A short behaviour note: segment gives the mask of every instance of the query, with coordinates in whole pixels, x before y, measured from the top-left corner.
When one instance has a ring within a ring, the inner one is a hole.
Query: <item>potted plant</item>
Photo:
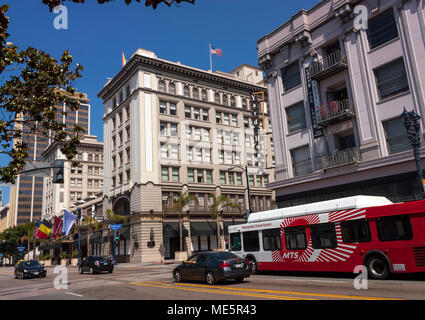
[[[78,264],[78,251],[76,248],[71,254],[71,265],[73,266],[77,266]]]
[[[64,266],[68,265],[69,264],[69,260],[71,256],[71,255],[66,252],[62,252],[62,254],[61,252],[59,256],[60,258],[60,264]]]
[[[42,258],[44,259],[41,259],[43,265],[46,266],[50,266],[52,265],[51,258],[52,260],[52,256],[50,254],[46,254],[45,256],[44,254]]]

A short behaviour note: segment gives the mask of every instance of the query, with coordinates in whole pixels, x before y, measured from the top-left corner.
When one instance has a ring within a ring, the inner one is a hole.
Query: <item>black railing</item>
[[[349,149],[339,150],[335,151],[332,155],[328,155],[322,156],[322,168],[325,170],[331,168],[337,167],[348,164],[357,163],[361,162],[361,154],[359,148],[351,148]]]
[[[335,51],[322,58],[317,61],[313,62],[312,64],[309,68],[311,77],[314,77],[325,71],[329,70],[336,66],[346,65],[345,58],[346,57],[342,57],[340,49]]]

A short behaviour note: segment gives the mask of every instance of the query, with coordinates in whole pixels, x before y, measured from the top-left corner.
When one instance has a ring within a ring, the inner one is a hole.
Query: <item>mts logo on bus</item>
[[[298,257],[298,252],[285,252],[282,254],[282,258],[285,259],[297,259]]]

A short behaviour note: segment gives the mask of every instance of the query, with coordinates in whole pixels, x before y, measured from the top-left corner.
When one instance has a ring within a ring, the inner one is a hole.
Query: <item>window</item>
[[[176,94],[175,84],[173,83],[169,83],[169,93],[172,94]]]
[[[289,133],[290,133],[306,128],[306,119],[305,115],[304,102],[300,101],[302,102],[297,103],[294,105],[290,106],[285,109],[286,111],[288,125],[288,129]]]
[[[244,118],[244,128],[249,128],[249,118],[245,117]]]
[[[159,80],[158,88],[160,92],[164,92],[166,91],[165,88],[165,82],[161,80],[160,82]]]
[[[226,105],[227,107],[228,103],[228,98],[227,94],[224,94],[222,95],[223,105]]]
[[[179,180],[179,169],[177,168],[172,168],[172,181],[174,182],[178,182]]]
[[[193,88],[193,99],[195,99],[199,100],[199,89],[197,88]]]
[[[209,163],[211,163],[211,150],[209,149],[204,149],[204,162]]]
[[[168,145],[166,144],[162,144],[161,147],[161,158],[168,158]]]
[[[212,172],[211,170],[206,170],[206,183],[210,183],[209,184],[213,183]]]
[[[194,119],[196,120],[200,120],[200,110],[199,108],[195,108],[193,109],[194,115]]]
[[[191,118],[191,107],[185,106],[185,117],[187,118]]]
[[[220,112],[216,112],[216,122],[217,124],[221,124],[222,122],[221,117],[221,113]]]
[[[225,114],[227,113],[223,114],[223,124],[228,125],[230,124],[229,119],[229,114]]]
[[[370,48],[372,49],[381,45],[399,36],[393,10],[392,8],[373,18],[368,21],[368,25],[367,34]]]
[[[220,97],[219,93],[215,93],[214,96],[214,101],[216,104],[220,104]]]
[[[272,229],[264,230],[262,231],[263,241],[263,247],[264,251],[280,250],[281,249],[281,245],[280,228],[274,228],[276,229]]]
[[[171,159],[178,159],[178,145],[171,145]]]
[[[377,226],[378,236],[379,240],[384,241],[410,240],[414,237],[413,236],[412,229],[410,219],[408,215],[400,215],[396,216],[392,216],[377,218]]]
[[[167,167],[162,167],[161,170],[161,180],[164,181],[169,181],[169,168]]]
[[[233,108],[234,107],[236,106],[236,101],[234,96],[231,96],[230,100],[230,104]]]
[[[233,173],[230,173],[229,172],[228,177],[229,184],[233,185],[235,184],[234,175]]]
[[[296,176],[304,174],[307,174],[312,172],[312,167],[310,155],[310,151],[308,146],[304,146],[306,147],[302,147],[295,149],[291,150],[292,162],[293,163],[294,175]]]
[[[207,101],[207,94],[206,90],[202,90],[201,96],[203,101]]]
[[[249,231],[243,233],[243,239],[244,251],[248,251],[246,252],[253,251],[259,251],[259,240],[258,231]]]
[[[208,121],[209,119],[208,110],[204,109],[202,111],[202,115],[203,119],[201,120],[205,121]]]
[[[289,90],[301,84],[301,77],[298,60],[290,65],[286,67],[281,70],[282,74],[282,80],[283,86],[285,91]]]
[[[407,131],[404,126],[400,118],[396,118],[394,119],[383,122],[383,125],[386,137],[388,150],[389,154],[392,154],[412,149],[408,140]]]
[[[230,250],[233,251],[240,251],[242,250],[241,245],[241,234],[239,233],[233,233],[231,234],[230,235]]]
[[[243,109],[247,109],[248,108],[247,99],[242,97],[242,107]]]
[[[176,109],[176,105],[174,103],[170,103],[169,105],[170,115],[175,115],[177,114]]]
[[[370,227],[367,220],[361,219],[362,220],[357,220],[345,221],[341,222],[342,239],[344,243],[365,242],[371,241]]]
[[[403,57],[385,65],[374,69],[374,71],[379,97],[380,100],[390,97],[399,93],[405,92],[409,90],[409,87],[406,74]]]
[[[188,86],[184,86],[184,95],[186,98],[190,98],[190,90]]]
[[[224,171],[220,171],[220,183],[222,184],[226,184],[226,173]]]
[[[242,173],[236,173],[236,184],[240,186],[242,185]]]
[[[170,135],[173,137],[177,137],[177,124],[170,124]]]
[[[167,136],[167,124],[163,122],[160,122],[160,135],[163,136]]]
[[[232,119],[232,126],[237,126],[237,116],[235,115],[231,115]]]
[[[313,248],[316,249],[337,248],[337,240],[334,223],[324,223],[322,224],[310,225],[312,244]]]
[[[197,182],[200,183],[204,183],[203,171],[201,170],[197,170]]]
[[[188,169],[188,182],[189,182],[193,183],[194,181],[194,169]]]

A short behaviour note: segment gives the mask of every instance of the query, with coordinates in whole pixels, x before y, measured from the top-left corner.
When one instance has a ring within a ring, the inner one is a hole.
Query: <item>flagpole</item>
[[[211,47],[211,43],[209,41],[209,49],[210,63],[210,68],[211,72],[213,72],[212,61]]]

